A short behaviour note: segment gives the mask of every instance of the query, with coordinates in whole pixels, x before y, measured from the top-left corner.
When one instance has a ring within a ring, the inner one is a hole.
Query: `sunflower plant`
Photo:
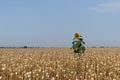
[[[85,49],[85,45],[84,47],[85,42],[83,41],[82,37],[79,33],[75,32],[73,36],[74,36],[74,38],[72,44],[72,48],[74,51],[74,53],[79,53],[77,54],[84,53]]]

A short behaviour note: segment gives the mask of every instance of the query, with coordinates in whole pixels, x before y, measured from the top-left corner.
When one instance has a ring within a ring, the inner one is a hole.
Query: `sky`
[[[86,46],[120,46],[120,18],[120,0],[0,0],[0,46],[24,46],[24,45],[36,47],[70,47],[73,39],[73,33],[75,32],[79,32],[82,36]]]

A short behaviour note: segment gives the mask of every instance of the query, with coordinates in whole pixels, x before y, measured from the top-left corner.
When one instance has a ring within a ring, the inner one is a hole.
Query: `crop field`
[[[73,53],[71,49],[67,48],[29,48],[23,49],[21,48],[11,49],[3,48],[5,49],[0,49],[0,80],[120,80],[120,48],[87,48],[84,54],[85,55],[80,56]]]

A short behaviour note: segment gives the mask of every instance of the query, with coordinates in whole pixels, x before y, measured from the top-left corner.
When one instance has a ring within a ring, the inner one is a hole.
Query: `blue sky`
[[[60,47],[64,47],[71,46],[71,43],[73,38],[73,34],[74,32],[78,32],[82,35],[85,42],[86,42],[86,46],[120,46],[120,18],[120,0],[69,0],[18,0],[1,0],[0,3],[0,46],[21,46],[25,45],[32,46],[37,46]]]

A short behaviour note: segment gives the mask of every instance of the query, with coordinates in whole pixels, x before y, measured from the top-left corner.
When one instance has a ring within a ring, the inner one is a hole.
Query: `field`
[[[71,49],[67,48],[30,48],[24,49],[20,48],[16,49],[9,49],[5,48],[7,49],[0,49],[0,80],[120,80],[120,48],[87,48],[84,54],[85,55],[80,56],[80,60],[79,58],[78,60],[79,56],[73,54]]]

